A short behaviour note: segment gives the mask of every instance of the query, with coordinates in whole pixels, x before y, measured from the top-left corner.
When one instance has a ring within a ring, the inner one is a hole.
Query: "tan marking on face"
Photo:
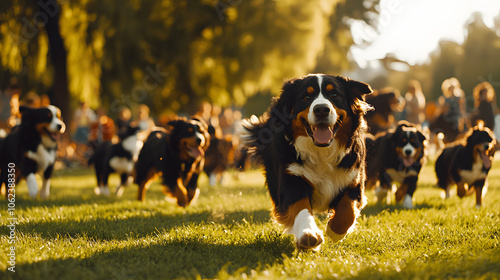
[[[314,93],[314,87],[310,86],[308,87],[307,88],[307,93],[310,94]]]
[[[327,92],[328,91],[332,91],[333,89],[333,85],[332,84],[328,84],[326,87]]]
[[[309,108],[299,113],[295,119],[292,122],[293,138],[295,139],[300,136],[308,136],[306,129],[302,120],[303,118],[307,123],[307,119],[309,112]]]
[[[352,119],[347,116],[347,112],[344,110],[337,108],[335,108],[338,118],[337,122],[340,122],[336,125],[340,125],[340,127],[334,137],[337,141],[338,142],[340,147],[347,147],[349,141],[352,136]],[[338,120],[342,120],[341,122]]]
[[[295,220],[297,216],[302,210],[307,209],[312,215],[312,210],[309,199],[308,198],[304,198],[289,206],[289,207],[284,213],[280,213],[278,209],[278,206],[274,205],[273,214],[274,217],[277,221],[279,223],[287,228],[289,228],[293,227]]]

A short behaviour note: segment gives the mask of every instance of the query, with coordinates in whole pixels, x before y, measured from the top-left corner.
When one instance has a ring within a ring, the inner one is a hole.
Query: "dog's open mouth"
[[[401,157],[401,158],[403,161],[404,166],[407,167],[411,167],[415,161],[413,157],[409,156],[407,157]]]
[[[332,142],[336,133],[340,127],[339,121],[334,124],[335,125],[330,125],[326,123],[322,123],[315,125],[311,125],[302,117],[302,121],[305,127],[307,134],[312,138],[315,145],[319,147],[325,147],[329,146]]]
[[[45,132],[49,137],[52,141],[56,142],[61,139],[60,138],[61,133],[59,131],[55,132],[53,132],[49,131],[45,126],[44,129]]]
[[[204,151],[201,146],[194,146],[186,143],[186,145],[187,153],[188,153],[190,157],[194,158],[198,158],[200,156],[204,156]]]
[[[487,155],[485,151],[480,151],[480,154],[479,152],[481,159],[482,159],[484,168],[488,169],[491,168],[491,160],[489,156]]]

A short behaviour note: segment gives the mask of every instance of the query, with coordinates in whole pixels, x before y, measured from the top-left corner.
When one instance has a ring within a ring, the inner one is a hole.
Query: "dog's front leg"
[[[294,235],[296,242],[296,247],[301,250],[319,250],[320,246],[324,239],[322,231],[317,226],[314,219],[310,198],[312,194],[312,188],[310,184],[301,177],[285,174],[281,180],[282,187],[278,187],[281,191],[277,195],[281,198],[275,199],[274,191],[271,189],[274,205],[273,213],[276,220],[281,224],[285,226],[287,233]]]
[[[188,203],[192,203],[196,201],[196,200],[199,195],[200,191],[197,186],[199,175],[200,174],[196,172],[194,173],[193,173],[189,181],[186,186],[187,191],[187,195]]]
[[[358,206],[360,202],[351,198],[347,191],[343,196],[339,203],[331,209],[332,213],[326,229],[326,234],[331,238],[333,242],[337,242],[343,239],[348,232],[350,228],[354,225],[356,219],[359,213],[359,208]]]
[[[50,165],[45,171],[43,175],[43,178],[42,187],[40,191],[40,198],[43,199],[47,199],[49,196],[50,192],[50,188],[51,178],[53,170],[53,165]]]
[[[180,176],[174,183],[166,184],[169,185],[173,185],[174,187],[173,192],[172,190],[173,195],[176,199],[179,206],[184,207],[188,205],[189,204],[188,200],[188,196],[186,188],[184,187],[183,180]]]
[[[396,201],[398,202],[402,200],[404,198],[402,206],[407,209],[412,209],[414,206],[412,200],[413,195],[416,189],[417,183],[418,178],[415,176],[411,176],[413,177],[407,177],[400,186],[396,192]]]
[[[482,199],[483,197],[486,193],[488,184],[487,183],[486,179],[482,179],[475,182],[474,181],[473,187],[470,187],[469,190],[471,189],[475,189],[476,195],[476,208],[480,208],[482,204]]]
[[[37,182],[35,173],[30,173],[26,176],[26,180],[28,187],[29,194],[32,199],[34,199],[37,197],[38,191],[38,184]]]

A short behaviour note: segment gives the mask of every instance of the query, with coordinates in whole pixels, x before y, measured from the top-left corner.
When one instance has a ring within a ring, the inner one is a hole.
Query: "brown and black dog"
[[[331,214],[325,233],[335,242],[341,240],[353,227],[358,216],[366,201],[364,193],[365,177],[365,143],[363,137],[366,127],[364,115],[371,108],[364,100],[364,96],[372,92],[371,87],[367,84],[344,77],[320,74],[312,74],[306,76],[289,80],[284,83],[280,97],[274,100],[267,114],[259,120],[256,116],[244,121],[245,134],[242,139],[250,149],[254,151],[264,166],[267,185],[273,204],[273,214],[275,219],[286,228],[287,232],[295,236],[297,249],[319,249],[324,239],[323,234],[314,221],[314,214],[327,211]]]
[[[374,137],[368,134],[366,139],[367,155],[367,188],[375,188],[376,195],[379,202],[383,201],[392,187],[393,182],[398,182],[400,185],[395,194],[396,201],[401,201],[404,197],[403,207],[410,209],[413,208],[412,198],[417,186],[419,173],[425,161],[424,153],[426,142],[426,138],[417,126],[405,121],[399,121],[396,129],[385,133],[381,133]]]
[[[482,198],[486,191],[488,173],[491,168],[495,151],[496,139],[491,131],[480,124],[469,130],[465,138],[451,144],[443,150],[441,154],[436,161],[435,170],[438,180],[438,187],[442,188],[445,192],[446,198],[450,198],[450,187],[455,184],[457,185],[457,193],[460,198],[470,195],[476,192],[476,207],[482,206]]]
[[[162,175],[163,192],[167,195],[171,196],[176,199],[178,205],[184,207],[188,205],[196,198],[199,193],[197,185],[199,175],[203,168],[205,159],[204,157],[210,141],[206,123],[200,119],[195,118],[191,119],[180,118],[167,123],[167,129],[161,129],[153,130],[144,143],[135,166],[135,182],[139,185],[138,200],[144,201],[146,192],[156,175]]]
[[[366,113],[366,119],[370,133],[375,134],[379,132],[384,131],[393,127],[395,123],[395,119],[394,114],[403,110],[405,103],[404,98],[401,97],[400,92],[396,89],[388,87],[374,92],[373,94],[366,97],[366,102],[372,106],[375,109]]]

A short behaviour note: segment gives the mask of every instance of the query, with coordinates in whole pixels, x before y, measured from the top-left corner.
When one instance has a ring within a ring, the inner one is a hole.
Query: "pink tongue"
[[[204,153],[201,147],[190,147],[189,150],[192,157],[197,158],[199,156],[204,154]]]
[[[491,161],[487,155],[481,153],[481,157],[483,161],[483,166],[487,169],[489,169],[491,166]]]
[[[333,134],[331,130],[328,128],[318,128],[314,130],[313,135],[315,141],[319,144],[326,144],[333,138]]]
[[[404,165],[407,167],[410,167],[413,163],[413,158],[409,157],[411,158],[403,158]]]

